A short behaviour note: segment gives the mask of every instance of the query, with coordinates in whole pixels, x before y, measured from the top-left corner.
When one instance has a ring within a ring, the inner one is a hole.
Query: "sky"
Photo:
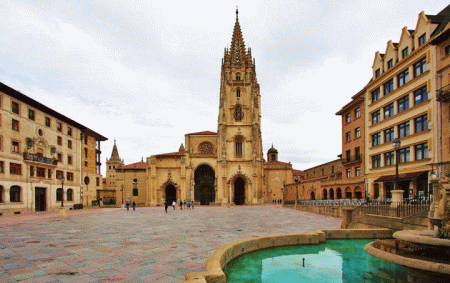
[[[375,51],[385,52],[388,40],[398,43],[403,26],[415,29],[419,13],[436,14],[448,5],[448,1],[394,1],[390,0],[368,1],[345,0],[228,1],[135,1],[98,0],[28,1],[1,0],[0,8],[0,81],[108,138],[101,146],[103,174],[115,140],[121,157],[127,165],[155,154],[177,151],[186,134],[205,130],[217,132],[221,63],[225,48],[230,46],[236,15],[236,4],[239,9],[239,20],[246,46],[252,48],[261,95],[263,154],[273,145],[279,151],[279,160],[292,163],[295,169],[304,170],[335,159],[341,152],[341,118],[335,115],[371,78]]]

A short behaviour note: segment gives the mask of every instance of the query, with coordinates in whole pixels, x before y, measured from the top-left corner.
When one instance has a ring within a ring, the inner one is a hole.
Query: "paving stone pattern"
[[[0,282],[152,282],[180,282],[186,273],[194,271],[203,271],[206,260],[212,251],[225,244],[246,238],[272,234],[304,232],[324,228],[340,228],[340,219],[293,210],[273,205],[263,206],[203,207],[196,206],[193,210],[174,210],[170,207],[167,215],[161,207],[139,208],[135,211],[122,209],[87,209],[68,212],[68,218],[59,218],[55,212],[46,212],[0,218]]]

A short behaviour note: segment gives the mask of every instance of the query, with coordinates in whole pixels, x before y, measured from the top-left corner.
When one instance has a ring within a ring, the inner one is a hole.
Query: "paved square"
[[[89,209],[69,211],[67,219],[58,218],[56,213],[52,212],[37,213],[32,215],[18,215],[0,218],[0,282],[9,282],[78,282],[177,282],[183,280],[185,273],[204,270],[204,264],[212,251],[225,244],[246,238],[273,234],[307,232],[315,229],[340,228],[340,219],[298,211],[273,205],[264,206],[196,207],[192,210],[169,210],[167,215],[162,207],[139,208],[135,211],[127,211],[123,209]]]

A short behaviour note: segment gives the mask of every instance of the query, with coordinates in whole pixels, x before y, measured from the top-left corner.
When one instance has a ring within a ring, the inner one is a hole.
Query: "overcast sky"
[[[394,1],[390,0],[368,1],[345,0],[256,1],[119,1],[107,0],[19,1],[1,0],[0,8],[0,81],[105,136],[110,140],[102,143],[102,173],[116,138],[120,156],[126,164],[133,163],[154,154],[177,151],[186,133],[208,130],[216,132],[219,100],[221,61],[225,47],[230,46],[235,19],[235,8],[239,5],[239,19],[246,46],[251,47],[256,63],[257,78],[261,88],[263,156],[272,145],[279,150],[279,160],[293,163],[295,169],[306,169],[334,159],[341,153],[341,119],[335,115],[370,79],[372,62],[376,51],[384,53],[388,40],[398,42],[404,26],[415,29],[419,13],[436,14],[448,5],[448,1]]]

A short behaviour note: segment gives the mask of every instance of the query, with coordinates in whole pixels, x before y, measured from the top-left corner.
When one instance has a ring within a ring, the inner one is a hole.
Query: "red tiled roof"
[[[141,162],[133,163],[132,164],[119,166],[117,169],[120,170],[124,170],[141,169],[146,169],[146,163],[142,161]]]
[[[298,170],[294,169],[292,171],[294,176],[295,175],[302,175],[303,173],[303,171],[302,170]]]
[[[190,133],[186,135],[216,135],[217,133],[209,131],[201,131],[203,132]]]
[[[165,156],[183,156],[185,155],[185,151],[177,151],[179,152],[166,153],[160,154],[154,155],[158,157]]]

